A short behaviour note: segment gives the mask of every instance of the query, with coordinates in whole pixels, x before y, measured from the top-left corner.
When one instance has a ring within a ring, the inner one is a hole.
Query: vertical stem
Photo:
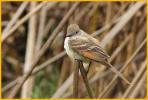
[[[78,61],[79,68],[83,79],[85,85],[88,93],[91,99],[92,97],[93,99],[93,93],[91,89],[87,78],[87,74],[83,66],[82,61]]]
[[[31,66],[30,68],[33,58],[34,60],[35,55],[34,50],[35,52],[35,44],[36,38],[36,34],[37,22],[36,24],[37,20],[36,22],[37,17],[35,13],[34,15],[30,17],[29,21],[28,30],[27,43],[26,48],[25,59],[23,73],[26,73],[30,70]],[[31,96],[34,84],[34,76],[30,76],[32,77],[28,78],[22,87],[21,96],[21,98],[30,98]],[[37,3],[35,2],[31,2],[30,5],[30,12],[36,7]]]
[[[79,76],[79,64],[77,60],[76,59],[74,63],[76,66],[75,67],[74,74],[74,78],[73,85],[74,83],[73,90],[73,96],[74,98],[78,98],[78,90]]]

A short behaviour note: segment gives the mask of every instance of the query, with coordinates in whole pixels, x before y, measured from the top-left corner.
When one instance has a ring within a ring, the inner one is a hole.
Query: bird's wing
[[[109,57],[107,53],[105,53],[103,49],[97,44],[93,42],[93,41],[88,38],[84,36],[79,36],[76,38],[69,39],[69,45],[72,49],[73,50],[84,57],[85,57],[92,60],[97,61],[103,61],[107,59]]]

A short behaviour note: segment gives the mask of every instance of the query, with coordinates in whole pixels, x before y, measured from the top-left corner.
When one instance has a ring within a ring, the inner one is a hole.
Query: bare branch
[[[28,2],[23,2],[19,8],[18,9],[14,16],[13,18],[12,16],[12,18],[5,28],[2,33],[4,34],[10,30],[11,28],[17,21],[27,6],[28,4]]]
[[[12,35],[17,28],[21,26],[19,25],[21,25],[25,22],[34,14],[42,8],[46,3],[47,2],[43,2],[41,3],[32,11],[25,16],[16,23],[8,32],[2,35],[2,43],[11,35]]]

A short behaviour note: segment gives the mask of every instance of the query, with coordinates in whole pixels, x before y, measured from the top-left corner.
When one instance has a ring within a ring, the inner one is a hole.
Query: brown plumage
[[[67,35],[65,36],[67,36],[65,40],[64,47],[67,53],[71,58],[80,60],[84,62],[88,62],[89,64],[90,60],[92,60],[98,62],[106,66],[111,68],[112,70],[113,71],[119,76],[127,83],[129,84],[130,82],[118,71],[108,62],[108,58],[110,57],[103,49],[102,47],[101,49],[100,42],[98,40],[89,35],[85,32],[79,28],[79,26],[75,24],[71,24],[68,28],[67,31]]]
[[[99,46],[99,42],[98,42],[95,40],[87,36],[86,32],[85,34],[78,36],[69,40],[69,46],[76,52],[84,57],[85,57],[92,60],[100,62],[107,60],[110,56]]]

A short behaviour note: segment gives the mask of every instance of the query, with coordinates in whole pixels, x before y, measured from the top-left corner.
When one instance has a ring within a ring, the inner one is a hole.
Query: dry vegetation
[[[88,33],[96,38],[101,41],[102,48],[103,46],[111,57],[110,60],[111,64],[115,66],[131,83],[130,85],[127,84],[122,80],[115,75],[110,69],[105,67],[100,64],[92,62],[89,73],[88,73],[87,77],[89,81],[91,89],[92,89],[94,98],[145,98],[146,94],[146,6],[144,2],[2,2],[2,94],[3,98],[74,98],[73,91],[73,73],[75,67],[72,62],[66,54],[63,47],[64,39],[66,34],[67,26],[72,23],[77,23],[84,30]],[[78,95],[79,98],[90,98],[81,76],[79,78],[79,83],[77,83]]]

